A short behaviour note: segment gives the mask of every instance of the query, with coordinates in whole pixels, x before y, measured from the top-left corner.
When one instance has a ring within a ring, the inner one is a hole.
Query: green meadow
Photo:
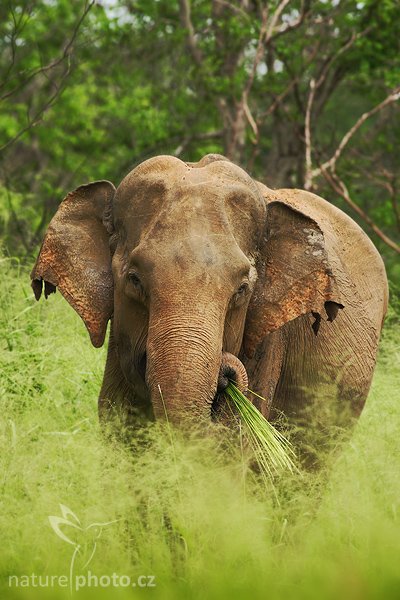
[[[184,436],[166,426],[152,425],[125,446],[103,436],[97,419],[97,400],[106,352],[92,348],[82,322],[59,294],[36,304],[30,287],[29,270],[15,259],[1,258],[1,308],[0,549],[1,599],[46,598],[108,598],[185,599],[189,598],[336,599],[394,599],[400,597],[400,325],[398,308],[392,304],[387,320],[375,376],[366,407],[349,440],[325,453],[321,469],[282,474],[273,488],[251,468],[245,451],[222,436]]]

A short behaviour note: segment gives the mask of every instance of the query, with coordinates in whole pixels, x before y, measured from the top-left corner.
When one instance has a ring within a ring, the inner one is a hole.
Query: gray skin
[[[357,416],[362,410],[372,379],[380,333],[387,306],[387,281],[382,260],[366,234],[344,213],[316,195],[298,190],[272,190],[253,180],[246,172],[219,155],[207,155],[198,163],[186,163],[172,156],[158,156],[139,165],[124,178],[116,191],[111,182],[96,182],[79,188],[65,198],[49,226],[32,275],[34,292],[39,299],[44,281],[46,298],[57,287],[84,320],[94,346],[102,346],[109,319],[111,327],[106,367],[99,399],[99,414],[106,419],[116,411],[133,419],[166,417],[175,422],[209,423],[214,410],[224,412],[220,395],[230,377],[242,388],[249,387],[267,400],[255,402],[266,417],[272,419],[281,411],[296,421],[333,399],[335,409],[332,418]]]

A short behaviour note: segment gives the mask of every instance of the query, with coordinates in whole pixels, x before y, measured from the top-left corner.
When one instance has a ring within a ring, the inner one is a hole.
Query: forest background
[[[311,190],[343,209],[363,227],[382,253],[391,280],[400,280],[400,207],[399,203],[400,175],[400,3],[396,0],[283,0],[270,2],[213,0],[107,0],[98,3],[63,0],[14,1],[0,4],[0,235],[7,253],[30,258],[36,251],[48,223],[65,194],[84,182],[105,178],[117,184],[134,165],[156,154],[172,154],[184,160],[195,161],[208,152],[222,153],[272,188],[295,187]]]

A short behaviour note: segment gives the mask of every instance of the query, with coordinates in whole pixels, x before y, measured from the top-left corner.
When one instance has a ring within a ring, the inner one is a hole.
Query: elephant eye
[[[131,283],[136,287],[137,287],[141,286],[141,282],[139,277],[136,272],[131,272],[129,273],[128,274],[128,278],[130,282]]]
[[[146,295],[145,290],[140,277],[136,271],[129,271],[127,275],[127,279],[126,292],[129,296],[136,300],[141,299],[139,300],[144,300]]]
[[[246,283],[242,283],[244,284],[241,284],[236,293],[236,294],[238,297],[242,296],[246,293],[248,289],[248,284]]]
[[[249,285],[246,283],[242,283],[237,290],[234,295],[233,300],[234,302],[237,306],[242,304],[242,302],[244,302],[247,295],[247,293],[249,289]]]

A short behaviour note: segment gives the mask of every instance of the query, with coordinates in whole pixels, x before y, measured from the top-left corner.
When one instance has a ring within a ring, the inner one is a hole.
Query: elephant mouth
[[[217,422],[221,422],[225,421],[229,408],[228,402],[227,401],[226,394],[217,392],[214,397],[213,401],[211,405],[211,421],[215,423]]]
[[[221,361],[214,398],[209,406],[211,421],[228,424],[232,419],[232,411],[231,406],[227,400],[226,388],[231,380],[242,391],[246,391],[248,386],[248,377],[245,367],[237,357],[227,352],[222,352]],[[136,368],[139,375],[148,386],[147,375],[148,366],[147,353],[143,352],[138,358],[136,364]]]
[[[143,380],[145,383],[146,379],[147,358],[147,355],[145,351],[141,356],[137,364],[137,370],[140,376]]]

